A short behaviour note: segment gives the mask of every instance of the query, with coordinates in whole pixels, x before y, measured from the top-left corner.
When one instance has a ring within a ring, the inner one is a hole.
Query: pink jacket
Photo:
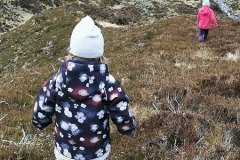
[[[211,21],[216,28],[218,25],[218,24],[213,11],[210,7],[206,6],[203,6],[203,7],[199,9],[198,14],[197,21],[198,19],[198,27],[201,29],[209,29],[211,26]]]

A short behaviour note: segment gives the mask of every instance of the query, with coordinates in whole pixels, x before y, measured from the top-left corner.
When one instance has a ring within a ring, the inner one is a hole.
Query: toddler
[[[87,16],[82,19],[76,26],[73,31],[71,36],[69,54],[68,58],[62,62],[59,71],[47,81],[43,85],[38,95],[34,108],[32,122],[40,131],[52,123],[52,116],[55,115],[55,147],[54,152],[56,160],[103,160],[107,158],[110,152],[110,138],[109,117],[110,117],[120,133],[126,135],[131,135],[136,126],[135,118],[128,107],[129,101],[128,97],[114,77],[109,73],[107,64],[103,63],[104,41],[101,31],[94,23],[91,17]]]
[[[203,0],[202,4],[202,8],[199,9],[197,18],[199,31],[198,40],[199,42],[203,42],[207,40],[209,30],[212,22],[215,27],[218,27],[218,24],[213,11],[210,7],[210,3],[209,0]]]

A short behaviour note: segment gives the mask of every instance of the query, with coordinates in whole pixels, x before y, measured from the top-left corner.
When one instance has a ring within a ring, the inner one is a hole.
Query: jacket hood
[[[205,6],[201,8],[199,12],[201,15],[208,15],[209,13],[209,7],[207,6]]]
[[[76,60],[72,60],[68,61],[63,61],[61,67],[62,77],[63,83],[65,88],[71,92],[68,93],[70,93],[69,97],[71,97],[75,99],[82,100],[87,99],[90,95],[90,97],[98,93],[102,93],[105,92],[101,89],[105,87],[104,86],[100,86],[105,84],[107,80],[108,74],[109,76],[108,69],[108,65],[97,62],[88,62]]]
[[[75,60],[70,60],[66,61],[62,61],[62,63],[61,68],[65,69],[67,72],[71,73],[75,73],[79,72],[79,73],[84,71],[85,72],[90,72],[90,73],[92,72],[104,74],[104,73],[108,72],[108,68],[106,64],[103,64],[99,62],[91,62]]]

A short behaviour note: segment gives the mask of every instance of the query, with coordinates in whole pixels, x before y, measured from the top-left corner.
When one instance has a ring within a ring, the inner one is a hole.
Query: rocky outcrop
[[[19,25],[25,21],[31,18],[33,14],[35,14],[40,13],[45,11],[49,8],[52,7],[56,7],[60,5],[61,4],[59,0],[27,0],[29,1],[23,0],[1,0],[0,3],[0,11],[1,9],[0,16],[0,34],[10,30],[11,29]]]

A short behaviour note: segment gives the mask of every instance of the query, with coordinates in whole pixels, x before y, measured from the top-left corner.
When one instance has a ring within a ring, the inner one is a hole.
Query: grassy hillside
[[[239,60],[240,56],[240,37],[236,36],[240,31],[240,22],[219,19],[220,27],[216,29],[211,29],[208,42],[201,44],[197,42],[196,16],[178,16],[143,25],[134,25],[130,27],[114,28],[102,28],[105,40],[105,54],[110,60],[109,67],[112,74],[120,81],[132,100],[131,107],[138,120],[138,127],[134,135],[130,137],[122,137],[112,128],[112,145],[111,160],[134,159],[201,159],[239,159],[240,149],[239,135],[240,131],[240,112],[239,108],[240,86]],[[25,24],[0,37],[0,137],[0,159],[22,159],[26,160],[39,159],[54,159],[53,152],[53,126],[49,126],[44,132],[36,132],[31,124],[31,115],[36,94],[44,81],[57,70],[61,59],[66,55],[66,49],[69,44],[69,40],[72,29],[85,14],[84,12],[79,12],[79,7],[70,5],[64,7],[50,10],[43,14],[35,16]],[[92,16],[96,19],[108,18],[106,13],[101,13],[99,9]],[[87,13],[91,15],[90,9],[86,9]],[[109,21],[116,20],[109,17]]]

